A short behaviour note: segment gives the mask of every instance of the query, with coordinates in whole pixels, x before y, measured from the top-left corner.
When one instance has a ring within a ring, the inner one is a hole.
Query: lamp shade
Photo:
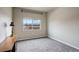
[[[14,26],[14,22],[11,22],[10,26]]]

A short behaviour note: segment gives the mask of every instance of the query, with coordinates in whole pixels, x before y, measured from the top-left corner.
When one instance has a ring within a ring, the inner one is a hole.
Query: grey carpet
[[[48,38],[39,38],[41,39],[36,39],[23,41],[17,42],[15,48],[16,46],[16,52],[78,52],[79,50],[76,49],[61,43],[52,39]]]

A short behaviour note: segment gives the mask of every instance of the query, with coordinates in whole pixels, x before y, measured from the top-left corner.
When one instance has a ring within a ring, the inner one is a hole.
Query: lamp
[[[11,21],[10,26],[12,26],[12,32],[11,37],[13,37],[13,30],[14,22],[12,22]],[[15,52],[15,43],[12,49],[13,52]]]
[[[14,26],[14,22],[11,22],[10,26]]]
[[[13,30],[14,22],[11,22],[10,26],[12,26],[12,31],[11,38],[13,35]]]

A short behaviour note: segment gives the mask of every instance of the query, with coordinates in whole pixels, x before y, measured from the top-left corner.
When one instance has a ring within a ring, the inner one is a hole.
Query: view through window
[[[23,29],[24,31],[29,30],[36,29],[40,29],[40,27],[41,21],[38,19],[23,19]]]

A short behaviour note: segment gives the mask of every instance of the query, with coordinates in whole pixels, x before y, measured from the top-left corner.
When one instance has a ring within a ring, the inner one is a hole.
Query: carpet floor
[[[48,38],[41,38],[39,39],[35,39],[23,41],[16,42],[16,45],[15,46],[16,52],[78,52],[79,50],[76,49],[64,44],[52,39]]]

